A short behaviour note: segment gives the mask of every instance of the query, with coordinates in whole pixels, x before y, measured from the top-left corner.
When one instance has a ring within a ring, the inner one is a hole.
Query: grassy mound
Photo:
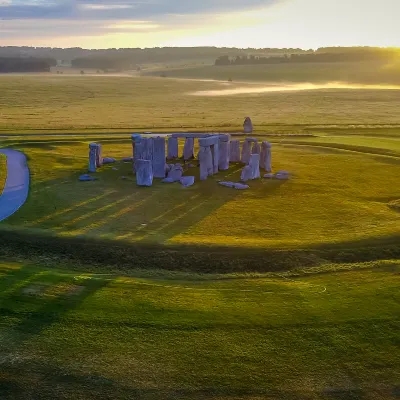
[[[282,399],[305,398],[321,399],[340,398],[390,399],[397,390],[400,359],[395,346],[399,328],[396,298],[400,282],[398,262],[387,262],[356,271],[283,278],[278,276],[246,278],[242,276],[207,279],[163,276],[157,278],[129,277],[64,271],[22,264],[4,264],[0,265],[1,336],[0,390],[2,399],[32,398],[51,399],[124,399],[128,398],[203,399],[259,398]]]

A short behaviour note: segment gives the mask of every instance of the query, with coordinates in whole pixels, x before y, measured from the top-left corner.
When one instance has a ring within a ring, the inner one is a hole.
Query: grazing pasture
[[[2,192],[5,184],[7,173],[6,157],[2,154],[0,154],[0,195]]]

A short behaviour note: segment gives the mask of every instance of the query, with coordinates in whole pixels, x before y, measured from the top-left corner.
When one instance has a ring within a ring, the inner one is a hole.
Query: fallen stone
[[[79,181],[85,182],[89,181],[93,181],[97,179],[96,178],[91,176],[87,174],[86,174],[79,176]]]
[[[116,159],[112,158],[104,158],[103,160],[103,164],[111,164],[116,162]]]
[[[228,182],[222,181],[217,183],[219,183],[219,185],[220,185],[231,188],[234,188],[235,187],[235,183],[231,182]]]
[[[252,176],[252,167],[248,165],[247,166],[243,168],[241,175],[241,181],[245,182],[249,180],[253,179]]]
[[[235,183],[234,186],[235,189],[240,190],[244,190],[249,189],[249,186],[244,184],[239,183]]]
[[[268,173],[264,175],[264,178],[271,179],[272,179],[276,176],[272,173]]]
[[[171,178],[166,178],[161,181],[163,183],[174,183],[175,181]]]
[[[177,182],[181,179],[183,174],[183,170],[182,165],[178,164],[177,164],[173,166],[173,167],[169,172],[167,178],[170,178],[174,181],[172,182]]]
[[[180,179],[180,183],[185,187],[187,187],[192,186],[195,182],[195,177],[193,176],[185,176]]]

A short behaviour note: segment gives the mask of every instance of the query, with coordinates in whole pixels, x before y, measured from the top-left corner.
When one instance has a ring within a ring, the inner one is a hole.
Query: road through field
[[[16,212],[25,202],[27,198],[29,190],[29,177],[30,179],[29,171],[26,160],[26,156],[22,153],[14,150],[6,149],[0,149],[0,153],[5,155],[7,158],[7,178],[3,192],[0,196],[0,221],[4,220]]]

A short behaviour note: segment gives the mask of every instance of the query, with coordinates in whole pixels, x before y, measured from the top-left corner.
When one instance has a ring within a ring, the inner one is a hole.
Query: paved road
[[[9,149],[0,149],[0,153],[6,155],[7,159],[7,178],[3,192],[0,197],[0,221],[4,220],[16,212],[25,202],[27,198],[29,190],[29,180],[30,176],[28,167],[26,157],[23,153]]]

